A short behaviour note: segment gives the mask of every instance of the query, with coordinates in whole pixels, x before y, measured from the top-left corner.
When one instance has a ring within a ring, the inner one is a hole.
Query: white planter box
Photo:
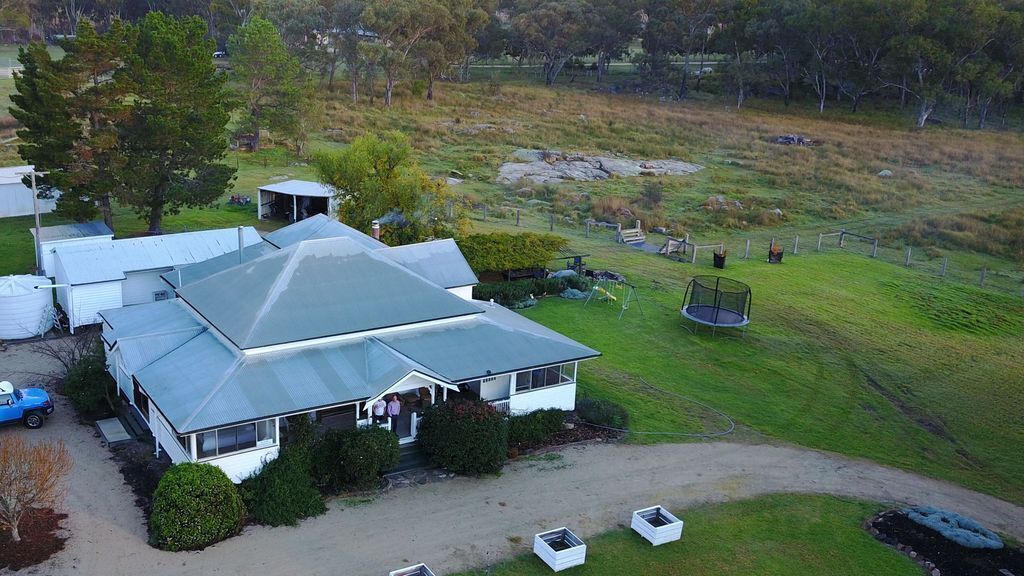
[[[586,544],[568,529],[564,527],[535,535],[534,542],[534,553],[538,556],[551,568],[556,572],[571,567],[584,564],[586,553]]]
[[[655,546],[680,539],[683,531],[684,522],[673,515],[661,506],[656,506],[635,511],[632,515],[631,528],[637,532]]]
[[[433,572],[423,563],[390,572],[388,576],[435,576]]]

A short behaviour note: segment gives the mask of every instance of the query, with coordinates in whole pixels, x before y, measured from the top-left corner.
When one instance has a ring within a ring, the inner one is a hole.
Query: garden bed
[[[583,541],[567,528],[563,528],[536,534],[534,540],[534,553],[539,557],[551,568],[555,571],[560,571],[564,569],[583,564],[585,560],[587,547]]]
[[[152,498],[161,478],[171,464],[170,460],[163,451],[159,459],[153,456],[154,448],[152,444],[136,440],[115,446],[109,448],[126,485],[130,486],[135,497],[135,503],[142,511],[144,515],[148,520],[152,504]]]
[[[924,566],[930,574],[936,569],[940,575],[957,576],[1000,576],[1024,574],[1024,551],[1009,545],[997,550],[967,548],[947,539],[934,530],[914,522],[901,510],[890,510],[880,514],[869,521],[868,528],[877,539],[909,556]]]
[[[579,419],[574,411],[566,415],[565,422],[572,426],[550,436],[539,446],[533,450],[541,450],[548,447],[554,447],[588,441],[615,441],[620,439],[625,435],[620,432],[591,426]]]
[[[51,508],[33,510],[24,516],[19,526],[21,541],[16,543],[11,540],[9,530],[0,530],[0,570],[7,568],[15,571],[41,563],[63,548],[66,539],[57,533],[62,530],[61,523],[68,515],[55,513]]]

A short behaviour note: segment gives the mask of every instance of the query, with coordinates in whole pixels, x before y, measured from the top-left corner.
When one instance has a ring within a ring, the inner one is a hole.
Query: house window
[[[177,438],[179,443],[183,449],[187,454],[191,453],[190,441],[191,435],[178,435]]]
[[[529,391],[545,387],[566,383],[572,381],[573,369],[573,363],[551,366],[517,373],[515,389],[517,393]]]
[[[198,455],[200,459],[221,456],[254,448],[274,445],[276,441],[276,428],[274,418],[201,433],[198,436]]]

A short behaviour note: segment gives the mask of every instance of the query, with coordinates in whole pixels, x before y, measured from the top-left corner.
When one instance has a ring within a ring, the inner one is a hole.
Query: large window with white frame
[[[516,373],[515,389],[516,393],[526,392],[545,387],[568,383],[572,381],[574,377],[574,363],[567,363]]]
[[[268,419],[210,431],[197,434],[197,455],[199,459],[211,458],[256,448],[268,447],[277,444],[275,419]]]

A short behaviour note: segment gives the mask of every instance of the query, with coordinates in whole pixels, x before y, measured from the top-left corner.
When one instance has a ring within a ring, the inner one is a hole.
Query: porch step
[[[129,435],[133,438],[145,437],[149,435],[150,431],[148,426],[138,415],[133,407],[128,404],[122,404],[117,414],[117,418]]]
[[[386,472],[386,475],[402,473],[415,470],[430,468],[431,466],[425,454],[416,442],[400,446],[400,458],[398,466]]]

